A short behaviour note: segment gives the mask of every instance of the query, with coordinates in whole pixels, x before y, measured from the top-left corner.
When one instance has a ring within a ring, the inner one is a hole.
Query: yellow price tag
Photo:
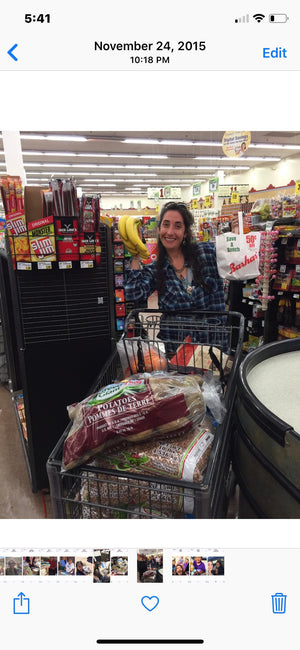
[[[197,209],[198,207],[198,201],[197,199],[193,199],[192,202],[192,209]]]
[[[205,207],[210,207],[211,205],[211,196],[205,196],[205,198],[204,203]]]
[[[156,213],[159,213],[159,205],[157,205],[155,209],[156,209]]]
[[[298,195],[300,194],[300,181],[296,181],[295,188],[295,194]]]
[[[232,205],[234,203],[236,204],[240,202],[239,195],[240,194],[236,192],[232,192],[231,195],[231,201]]]

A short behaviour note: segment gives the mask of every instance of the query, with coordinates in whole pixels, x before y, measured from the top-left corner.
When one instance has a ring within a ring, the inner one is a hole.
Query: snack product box
[[[12,212],[6,215],[6,222],[9,235],[14,236],[18,236],[23,234],[27,234],[27,226],[25,218],[24,212],[25,211],[21,210],[17,212]]]
[[[95,260],[96,250],[96,241],[94,233],[80,233],[79,238],[79,244],[80,260]]]
[[[29,237],[42,237],[54,235],[54,227],[53,216],[43,218],[28,222],[27,225]]]
[[[14,237],[14,253],[16,257],[16,261],[31,261],[30,252],[30,248],[28,235],[19,235],[21,236]]]
[[[55,232],[57,236],[61,236],[78,235],[79,227],[79,222],[78,218],[72,217],[59,217],[55,219]]]
[[[24,207],[26,222],[29,222],[41,219],[43,212],[43,198],[42,189],[49,189],[48,187],[34,186],[25,186],[24,191]]]
[[[49,261],[56,261],[55,238],[54,236],[47,236],[43,237],[30,237],[29,240],[31,256],[31,262],[37,262],[41,260],[46,259]]]
[[[67,237],[58,237],[56,238],[58,258],[61,261],[79,261],[79,241],[78,237],[74,236],[69,236]]]

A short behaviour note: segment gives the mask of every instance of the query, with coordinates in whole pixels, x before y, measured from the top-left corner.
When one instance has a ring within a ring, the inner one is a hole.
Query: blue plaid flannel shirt
[[[201,242],[196,245],[202,273],[202,277],[207,289],[197,286],[192,282],[192,293],[188,294],[181,281],[177,276],[168,259],[165,260],[164,269],[166,280],[166,289],[164,295],[158,296],[158,306],[161,311],[193,311],[197,310],[219,312],[225,310],[224,289],[224,283],[218,273],[217,267],[215,245],[209,242]],[[219,346],[225,349],[227,345],[227,335],[223,329],[226,318],[216,314],[216,318],[207,318],[199,320],[199,332],[195,332],[196,326],[193,324],[192,333],[188,331],[187,321],[192,319],[188,316],[162,316],[161,320],[159,337],[166,342],[176,340],[176,344],[169,346],[169,351],[175,350],[180,343],[191,333],[193,342]],[[126,300],[135,301],[145,301],[157,288],[157,279],[156,264],[152,263],[139,270],[129,270],[125,291]],[[179,327],[174,327],[175,322]]]

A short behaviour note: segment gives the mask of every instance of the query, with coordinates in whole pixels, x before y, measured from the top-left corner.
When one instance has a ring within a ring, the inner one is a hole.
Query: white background
[[[297,72],[245,72],[232,68],[231,72],[157,72],[153,71],[111,72],[18,72],[11,64],[11,72],[0,72],[1,88],[0,128],[6,130],[125,130],[235,130],[299,130],[299,110],[297,98]],[[295,631],[298,609],[296,584],[299,579],[298,543],[300,523],[296,521],[229,520],[225,521],[34,521],[6,521],[1,522],[1,546],[61,546],[146,547],[189,546],[196,544],[247,549],[240,556],[240,565],[244,568],[236,582],[222,586],[217,597],[201,598],[194,594],[189,599],[184,591],[172,587],[168,593],[167,601],[151,620],[160,621],[158,628],[164,636],[194,630],[212,637],[206,648],[270,647],[266,637],[272,632],[272,648],[286,647],[290,650],[299,646]],[[140,586],[122,587],[110,585],[105,597],[102,584],[98,596],[90,595],[90,587],[80,588],[80,594],[74,590],[41,596],[35,586],[39,617],[33,621],[30,617],[19,617],[17,626],[8,615],[7,622],[11,642],[4,646],[14,649],[18,647],[17,638],[22,641],[22,648],[47,648],[70,646],[75,649],[98,647],[94,642],[87,644],[87,634],[98,635],[116,625],[135,636],[148,625],[149,618],[136,617],[136,599]],[[293,605],[285,616],[272,618],[269,600],[265,600],[273,590],[293,593]],[[258,547],[297,549],[272,557],[272,571],[264,570],[269,561],[267,551],[261,564],[254,561],[250,550]],[[182,15],[193,25],[193,17],[186,3],[176,4],[167,29],[182,21]],[[22,34],[8,26],[2,48],[3,54]],[[215,34],[225,30],[223,20],[215,18],[210,25]],[[236,45],[236,69],[240,64],[241,38],[234,42],[228,35],[228,42]],[[2,614],[13,593],[1,590],[1,608]],[[249,10],[236,3],[231,11],[239,16]],[[156,12],[149,6],[149,14],[142,13],[144,22]],[[128,7],[130,3],[115,3],[110,8]],[[98,27],[92,29],[91,38],[99,38]],[[51,54],[55,62],[55,41],[53,37]],[[131,25],[137,16],[132,14],[126,17]],[[224,68],[224,60],[219,51],[219,67]],[[89,603],[81,611],[77,611],[78,603]],[[89,24],[83,28],[90,30],[93,19],[91,10]],[[75,6],[64,2],[71,13]],[[37,12],[36,7],[27,7],[28,11]],[[146,5],[139,3],[140,11]],[[203,629],[199,624],[204,617]]]

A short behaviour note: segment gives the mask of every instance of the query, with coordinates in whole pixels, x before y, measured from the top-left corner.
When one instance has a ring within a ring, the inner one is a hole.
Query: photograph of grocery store
[[[142,583],[163,583],[163,551],[158,549],[140,549],[137,554],[137,582]]]
[[[93,565],[93,583],[106,583],[110,582],[111,572],[110,551],[106,549],[94,550]]]
[[[113,556],[111,559],[111,576],[128,576],[128,556]]]
[[[4,557],[0,557],[0,576],[3,576],[4,574],[4,569],[5,559]]]
[[[1,495],[0,518],[140,519],[203,518],[299,518],[300,410],[300,132],[265,131],[25,132],[2,131],[0,141],[0,457]]]

